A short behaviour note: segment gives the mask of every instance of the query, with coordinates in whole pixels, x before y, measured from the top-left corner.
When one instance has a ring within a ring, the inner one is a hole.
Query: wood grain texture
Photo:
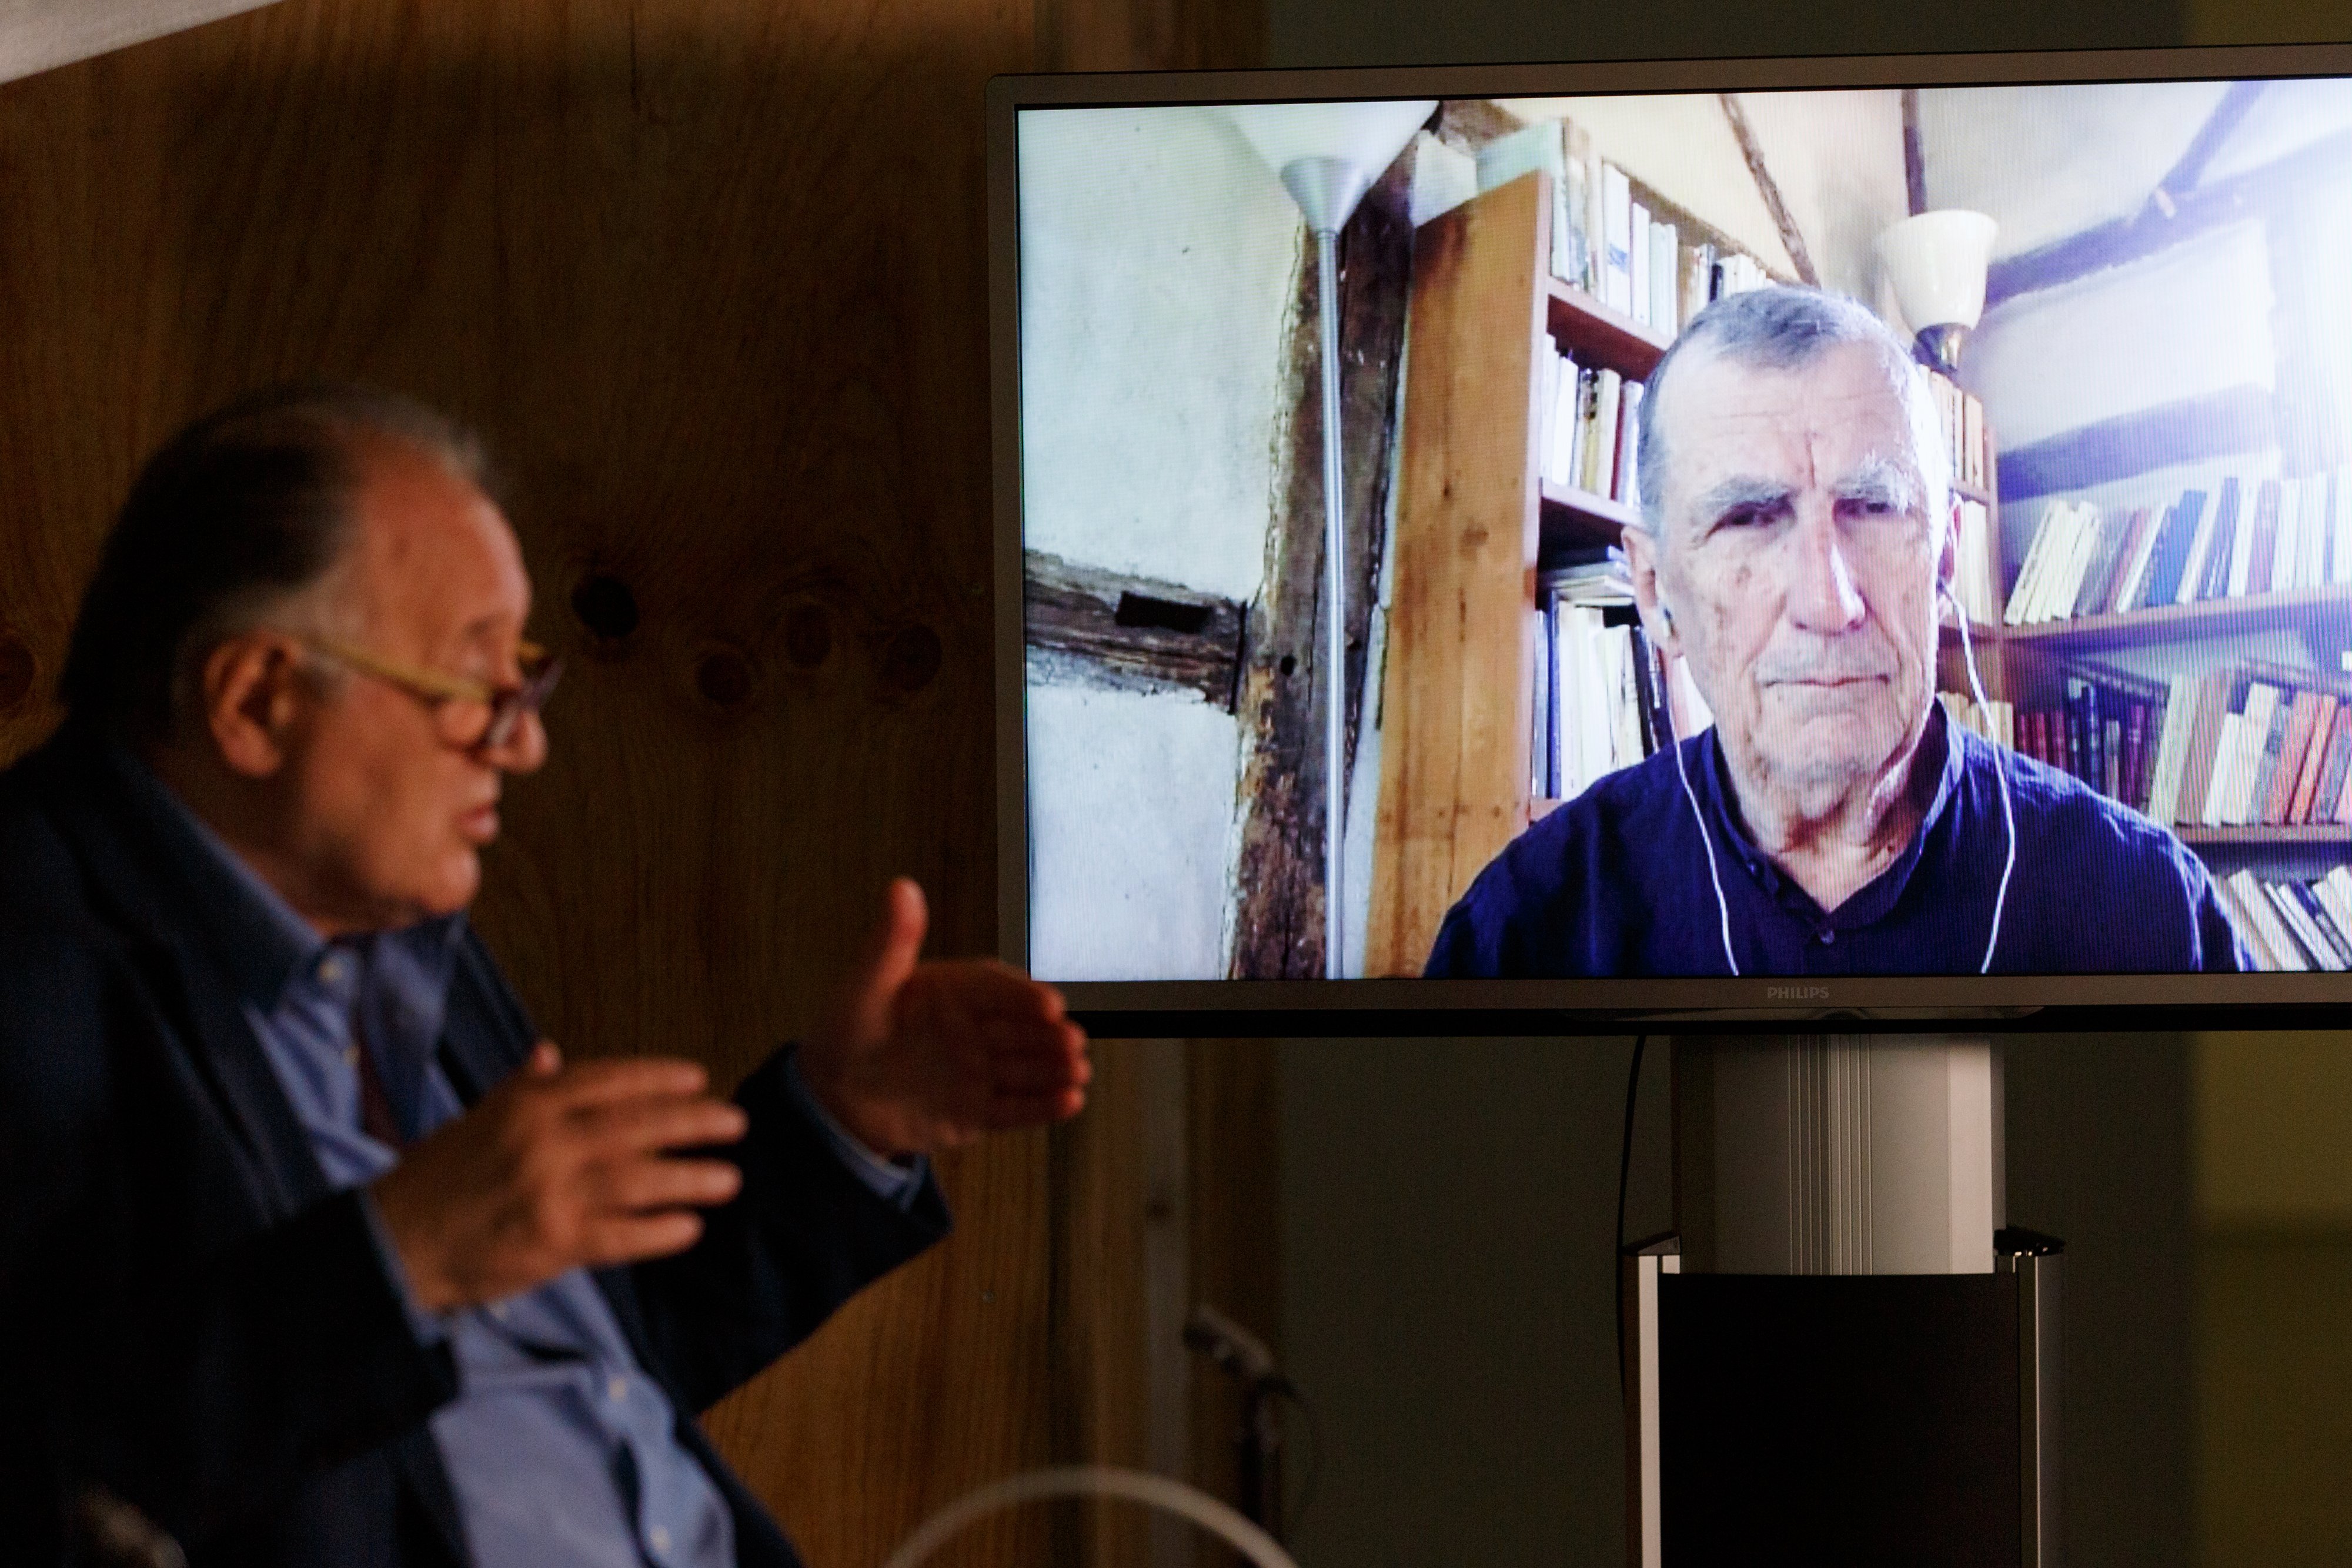
[[[935,952],[992,951],[994,847],[981,92],[986,77],[1033,64],[1037,20],[1025,0],[891,0],[856,8],[761,0],[511,0],[459,7],[386,0],[289,0],[258,12],[0,88],[0,659],[26,694],[0,703],[0,757],[20,754],[57,721],[47,695],[104,529],[140,459],[182,422],[259,383],[325,371],[408,390],[482,426],[505,461],[539,599],[533,633],[571,661],[546,770],[515,785],[477,917],[549,1032],[578,1054],[682,1053],[730,1082],[806,1023],[857,946],[886,878],[906,871],[931,890]],[[923,1516],[974,1484],[1069,1452],[1056,1450],[1052,1242],[1062,1191],[1045,1133],[1004,1138],[940,1163],[961,1224],[952,1240],[843,1311],[811,1343],[710,1414],[720,1445],[821,1568],[874,1563]],[[1053,1543],[1044,1510],[976,1529],[940,1561],[1037,1562]],[[635,622],[576,610],[591,576],[625,587]],[[1229,16],[1213,2],[1183,12],[1208,37]]]
[[[1382,707],[1381,771],[1365,969],[1371,976],[1418,975],[1444,915],[1475,873],[1525,826],[1529,778],[1533,586],[1540,501],[1531,413],[1541,371],[1533,353],[1547,322],[1548,181],[1532,177],[1486,193],[1422,226],[1417,236],[1396,537]]]
[[[1283,1355],[1283,1299],[1279,1071],[1276,1042],[1269,1040],[1192,1040],[1188,1053],[1190,1291],[1192,1301],[1214,1305]],[[1192,1480],[1228,1501],[1238,1497],[1238,1462],[1234,1439],[1242,1419],[1242,1392],[1235,1381],[1200,1360],[1189,1390]],[[1301,1498],[1302,1456],[1320,1464],[1328,1458],[1307,1450],[1293,1412],[1285,1411],[1286,1507],[1296,1510]],[[1237,1554],[1203,1537],[1193,1558],[1199,1568],[1225,1568],[1241,1561]]]
[[[1234,709],[1244,641],[1246,610],[1241,603],[1167,582],[1119,574],[1032,550],[1025,555],[1025,643],[1031,685],[1055,682],[1139,692],[1191,692],[1230,712]]]
[[[1325,970],[1324,828],[1327,805],[1326,513],[1324,497],[1319,286],[1314,242],[1302,232],[1301,261],[1286,363],[1292,421],[1278,436],[1281,465],[1265,586],[1252,610],[1238,706],[1248,745],[1241,789],[1244,805],[1236,879],[1239,891],[1228,977],[1257,979],[1318,977]],[[1365,196],[1339,236],[1342,522],[1346,653],[1343,770],[1350,775],[1361,716],[1370,612],[1377,592],[1412,267],[1411,156],[1399,158]]]

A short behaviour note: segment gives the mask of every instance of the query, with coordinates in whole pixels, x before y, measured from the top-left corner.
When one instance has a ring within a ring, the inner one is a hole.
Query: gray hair
[[[194,673],[219,644],[278,614],[322,582],[350,548],[362,470],[361,449],[372,436],[419,450],[487,494],[496,486],[480,439],[448,418],[410,398],[352,382],[316,382],[266,389],[181,429],[143,466],[108,538],[72,631],[58,695],[75,716],[157,738],[169,737],[192,696]]]
[[[1661,538],[1665,450],[1655,421],[1660,392],[1672,368],[1686,354],[1722,359],[1755,370],[1787,371],[1810,363],[1832,348],[1850,343],[1864,343],[1881,350],[1892,367],[1900,367],[1898,383],[1916,428],[1935,438],[1937,426],[1906,345],[1877,315],[1853,299],[1811,287],[1773,286],[1719,298],[1693,317],[1652,371],[1637,408],[1636,467],[1640,517],[1645,528]],[[1925,440],[1921,458],[1932,490],[1949,487],[1949,458],[1939,438]]]

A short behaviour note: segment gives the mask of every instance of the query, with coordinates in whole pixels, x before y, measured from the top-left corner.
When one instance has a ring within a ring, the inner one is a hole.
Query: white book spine
[[[2241,899],[2281,968],[2294,971],[2308,971],[2310,965],[2298,944],[2281,917],[2267,886],[2249,870],[2236,873],[2246,880],[2239,884]]]
[[[2255,492],[2250,487],[2242,486],[2239,497],[2240,506],[2231,543],[2232,554],[2224,596],[2233,598],[2245,596],[2250,585],[2254,532]]]
[[[1651,222],[1648,208],[1635,201],[1630,205],[1629,279],[1630,313],[1643,325],[1650,325],[1653,297],[1650,277],[1652,258],[1650,233]]]
[[[2239,752],[2238,737],[2246,721],[2241,714],[2231,713],[2223,716],[2215,745],[2215,751],[2205,798],[2196,821],[2204,827],[2222,826],[2224,804],[2228,798]]]
[[[2100,514],[2095,507],[2085,504],[2070,508],[2070,535],[2062,570],[2052,576],[2035,620],[2047,622],[2069,618],[2088,567],[2097,549]]]
[[[2296,537],[2299,516],[2298,483],[2293,478],[2283,477],[2281,481],[2269,589],[2273,592],[2291,591],[2295,585],[2294,574],[2299,558]]]
[[[2209,497],[2208,504],[2202,507],[2189,552],[2174,601],[2176,604],[2186,605],[2196,601],[2198,589],[2203,580],[2214,541],[2218,520],[2218,499]]]
[[[2152,779],[2148,813],[2153,821],[2168,825],[2178,821],[2179,796],[2185,774],[2187,739],[2193,716],[2190,712],[2198,684],[2193,676],[2177,674],[2169,679],[2165,714]]]
[[[2252,794],[2259,777],[2270,732],[2283,695],[2279,688],[2257,682],[2249,690],[2228,797],[2223,805],[2222,826],[2249,826],[2255,810]]]
[[[2045,570],[2058,514],[2055,504],[2045,507],[2029,542],[2003,615],[2004,623],[2011,625],[2021,624],[2027,610],[2032,601],[2040,576]]]
[[[2287,967],[2273,951],[2263,924],[2255,918],[2254,908],[2265,903],[2250,871],[2242,870],[2220,883],[2231,924],[2241,942],[2245,946],[2258,969],[2275,972]]]
[[[1618,310],[1631,315],[1631,272],[1632,220],[1630,185],[1622,171],[1606,162],[1601,165],[1605,262],[1603,276],[1605,304]]]

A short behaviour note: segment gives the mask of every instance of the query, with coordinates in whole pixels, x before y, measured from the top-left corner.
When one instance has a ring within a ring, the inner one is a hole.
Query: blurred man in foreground
[[[640,1058],[568,1064],[526,1015],[467,919],[506,776],[539,768],[549,744],[538,713],[559,670],[524,639],[530,588],[475,442],[425,409],[365,389],[326,387],[267,393],[186,430],[148,465],[120,517],[72,636],[59,735],[0,779],[0,1400],[11,1550],[56,1533],[63,1501],[99,1488],[167,1528],[204,1564],[727,1568],[797,1561],[777,1527],[711,1449],[693,1416],[807,1334],[849,1294],[945,1234],[949,1217],[923,1155],[986,1133],[1075,1114],[1087,1077],[1084,1040],[1053,992],[996,964],[919,964],[926,913],[913,883],[895,883],[875,946],[810,1039],[773,1055],[724,1102],[693,1062]]]

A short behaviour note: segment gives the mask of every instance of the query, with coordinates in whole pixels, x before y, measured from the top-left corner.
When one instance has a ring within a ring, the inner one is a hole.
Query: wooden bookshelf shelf
[[[1988,648],[2000,637],[2000,629],[1972,621],[1969,625],[1969,640],[1974,647],[1979,650]],[[1939,622],[1939,639],[1944,646],[1958,649],[1961,643],[1958,626],[1950,621]]]
[[[1603,364],[1617,370],[1630,381],[1645,381],[1669,346],[1670,340],[1583,291],[1556,278],[1548,278],[1547,320],[1549,332],[1580,365]]]
[[[2315,612],[2336,610],[2352,619],[2352,588],[2341,586],[2196,602],[2002,629],[2001,641],[2061,653],[2085,653],[2158,641],[2197,638],[2306,623]]]
[[[1575,546],[1616,545],[1624,528],[1637,525],[1635,507],[1577,488],[1545,485],[1541,486],[1540,528],[1544,545]]]
[[[2177,826],[2173,831],[2184,844],[2194,846],[2324,846],[2352,845],[2352,825],[2331,823],[2297,826],[2236,826],[2217,828],[2189,825]]]

